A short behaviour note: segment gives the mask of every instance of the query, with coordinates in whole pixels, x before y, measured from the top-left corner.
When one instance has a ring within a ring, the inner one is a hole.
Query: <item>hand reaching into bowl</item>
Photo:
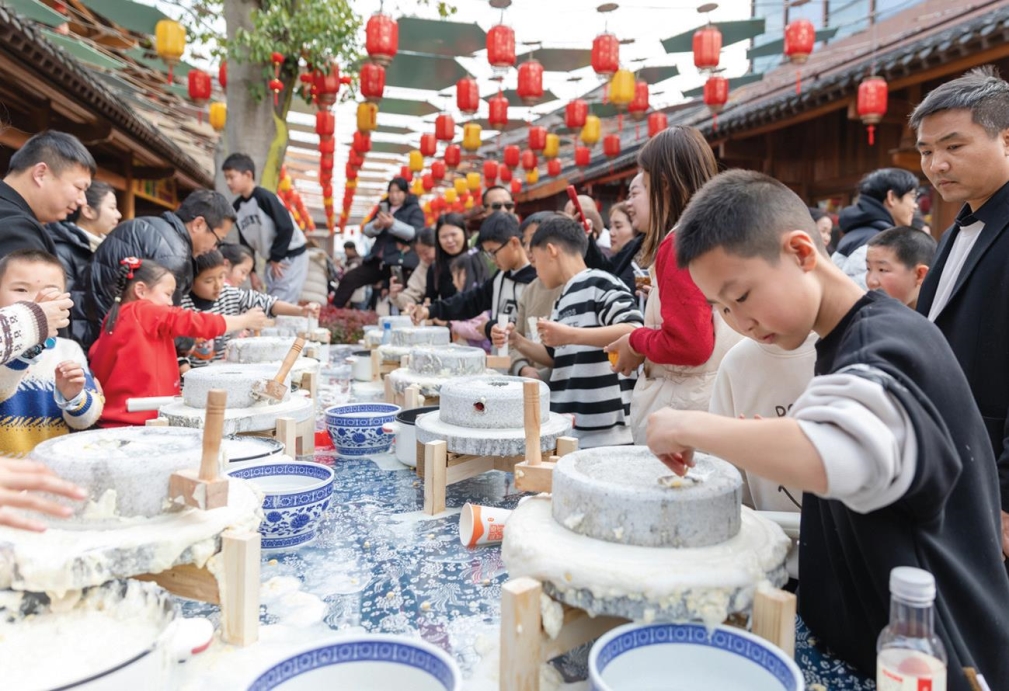
[[[50,493],[76,500],[86,499],[86,492],[78,486],[61,479],[45,466],[31,461],[0,457],[0,524],[31,531],[42,532],[46,529],[45,524],[39,521],[26,518],[10,510],[10,508],[28,509],[64,519],[72,514],[72,509],[44,497],[41,493]]]

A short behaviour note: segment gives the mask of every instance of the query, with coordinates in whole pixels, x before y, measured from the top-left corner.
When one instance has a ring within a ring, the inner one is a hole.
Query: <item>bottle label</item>
[[[880,651],[877,660],[877,691],[946,691],[947,670],[945,664],[936,658],[919,651],[897,648],[890,648]]]

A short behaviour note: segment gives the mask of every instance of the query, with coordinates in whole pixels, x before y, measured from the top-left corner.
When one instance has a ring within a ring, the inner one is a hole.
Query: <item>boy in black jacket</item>
[[[536,270],[531,264],[526,251],[522,244],[518,220],[514,215],[499,211],[494,213],[482,222],[476,243],[490,256],[499,270],[482,285],[444,300],[435,301],[428,307],[414,306],[410,313],[416,324],[430,318],[446,321],[471,319],[490,309],[491,318],[484,327],[488,339],[499,314],[507,314],[512,321],[517,313],[519,300],[526,286],[536,278]]]
[[[689,468],[694,447],[727,459],[742,469],[802,490],[799,614],[819,640],[866,675],[875,675],[876,637],[888,621],[888,578],[894,566],[913,566],[932,572],[937,583],[936,630],[948,650],[948,689],[955,691],[977,688],[975,677],[983,674],[992,688],[1002,688],[1009,677],[1009,579],[1003,566],[997,471],[985,428],[965,378],[942,334],[925,318],[885,295],[865,292],[822,256],[822,240],[803,202],[780,182],[751,171],[730,171],[713,178],[694,197],[679,221],[676,255],[703,293],[739,331],[760,342],[794,350],[814,331],[818,333],[816,375],[784,419],[738,420],[702,413],[666,409],[649,416],[648,447],[679,475]]]

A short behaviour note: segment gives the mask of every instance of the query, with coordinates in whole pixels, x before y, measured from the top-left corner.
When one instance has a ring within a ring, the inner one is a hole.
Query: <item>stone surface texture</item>
[[[741,521],[742,478],[737,469],[723,460],[700,453],[695,455],[695,465],[684,478],[677,477],[645,447],[621,446],[579,450],[560,459],[553,475],[552,514],[557,523],[581,535],[610,542],[651,547],[703,547],[724,542],[739,533]]]
[[[448,345],[451,341],[450,331],[448,327],[440,326],[423,326],[419,327],[409,326],[393,327],[391,331],[391,345],[403,347],[422,345]]]
[[[486,374],[486,353],[480,348],[450,344],[441,346],[421,346],[413,348],[410,352],[410,371],[418,374],[433,375],[443,377],[477,375]]]
[[[254,390],[262,387],[262,382],[273,378],[280,369],[280,361],[276,363],[248,364],[230,363],[214,363],[207,366],[190,370],[183,375],[183,400],[187,406],[195,408],[205,408],[208,392],[215,389],[223,389],[227,394],[227,408],[243,409],[252,407],[263,400],[254,394]],[[283,382],[288,392],[284,395],[284,400],[288,399],[292,376],[290,372]]]
[[[240,409],[230,408],[225,410],[224,434],[234,434],[271,431],[275,428],[277,419],[281,417],[289,417],[300,423],[313,418],[315,410],[314,402],[303,392],[299,391],[292,394],[283,402],[272,404],[261,402],[248,408]],[[160,416],[167,418],[171,427],[203,428],[206,409],[191,407],[180,401],[163,406],[159,411]]]
[[[228,362],[237,363],[260,363],[282,361],[289,351],[295,340],[295,337],[268,337],[237,338],[230,340],[227,345],[225,358]]]
[[[483,430],[524,429],[523,383],[532,379],[497,375],[498,376],[464,377],[454,379],[442,386],[440,395],[441,421],[450,425]],[[540,424],[546,424],[550,417],[549,388],[546,383],[538,381],[540,396]]]
[[[446,424],[440,415],[441,411],[436,411],[419,417],[416,424],[416,437],[418,442],[425,443],[437,440],[446,440],[448,452],[482,456],[505,457],[524,456],[526,448],[524,428],[506,429],[482,429]],[[572,423],[570,417],[550,412],[547,421],[541,425],[540,446],[542,451],[550,451],[556,448],[557,438],[571,435]]]

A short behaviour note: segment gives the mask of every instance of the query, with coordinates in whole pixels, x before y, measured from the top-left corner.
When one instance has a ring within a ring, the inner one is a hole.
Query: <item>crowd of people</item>
[[[789,574],[800,588],[799,613],[822,642],[868,676],[875,672],[875,636],[887,622],[890,569],[914,565],[934,574],[938,589],[936,626],[949,654],[949,689],[968,689],[977,675],[1001,683],[1009,678],[1009,581],[1004,558],[1009,549],[1009,285],[1009,83],[984,68],[948,82],[927,95],[910,118],[926,179],[944,200],[963,207],[937,246],[916,210],[921,180],[911,171],[889,168],[868,172],[858,187],[856,201],[833,219],[766,174],[722,170],[699,130],[675,125],[643,145],[627,197],[602,213],[591,197],[520,219],[508,188],[490,186],[473,214],[443,213],[430,228],[405,179],[395,178],[362,232],[371,242],[363,256],[354,242],[346,244],[347,270],[327,301],[338,307],[364,304],[367,291],[417,322],[448,324],[461,342],[484,348],[509,346],[511,374],[548,381],[553,411],[570,415],[582,447],[644,443],[677,474],[687,473],[697,448],[729,460],[745,474],[746,504],[761,510],[801,512],[801,537],[789,558]],[[0,441],[5,454],[21,455],[44,438],[91,426],[141,424],[150,413],[127,413],[126,398],[178,393],[181,370],[219,359],[230,333],[261,327],[270,314],[318,315],[319,304],[299,300],[309,269],[308,244],[276,196],[255,184],[255,167],[247,155],[233,154],[222,165],[234,202],[211,190],[193,191],[174,212],[121,222],[113,189],[96,180],[92,155],[70,135],[47,131],[30,139],[13,157],[0,189]],[[80,498],[80,491],[24,460],[0,462],[0,505],[64,514],[44,493]],[[0,508],[0,522],[38,530],[39,525]],[[239,244],[225,241],[235,225]]]

